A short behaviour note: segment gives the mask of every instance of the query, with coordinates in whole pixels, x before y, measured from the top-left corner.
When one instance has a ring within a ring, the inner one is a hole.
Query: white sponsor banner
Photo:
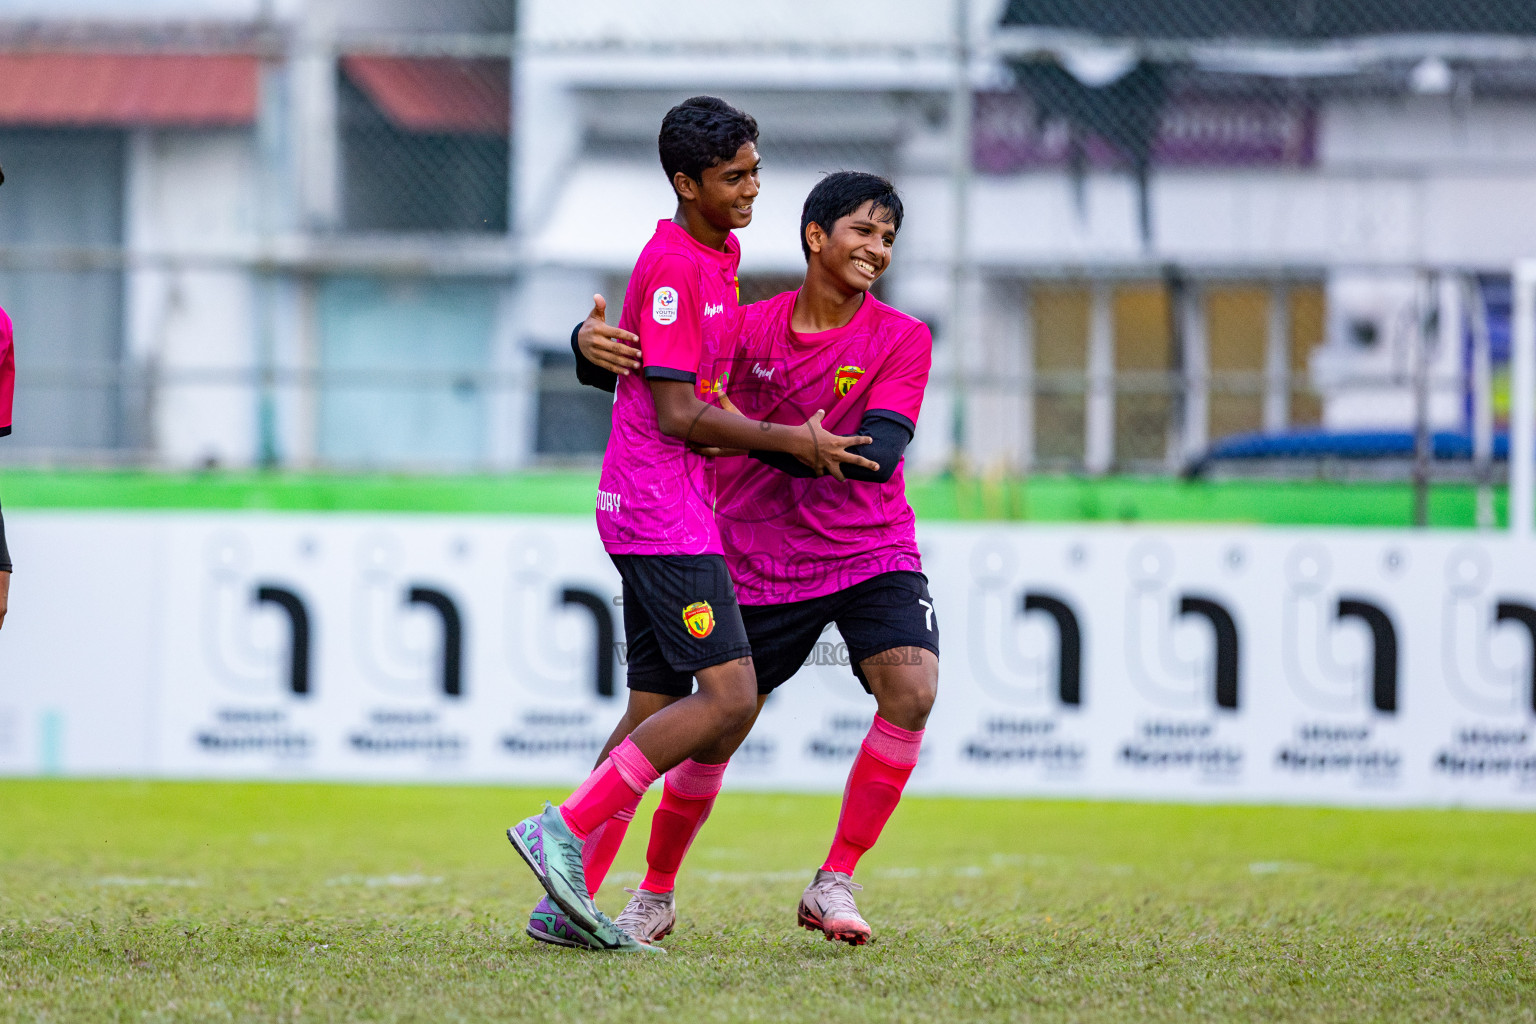
[[[940,694],[912,785],[915,791],[1197,800],[1536,807],[1536,549],[1484,534],[1318,529],[935,526],[918,530],[942,636]],[[555,795],[584,775],[624,706],[623,633],[618,578],[585,519],[375,515],[17,513],[6,522],[17,561],[11,615],[0,634],[0,772],[542,783]],[[800,673],[775,694],[729,773],[734,786],[837,792],[873,713],[833,626]]]

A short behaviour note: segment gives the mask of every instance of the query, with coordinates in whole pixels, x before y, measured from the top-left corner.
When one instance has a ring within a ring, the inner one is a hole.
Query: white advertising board
[[[1536,807],[1536,548],[1500,536],[1368,530],[933,525],[918,530],[942,633],[941,687],[913,791],[1192,800]],[[6,518],[18,567],[0,647],[0,773],[510,782],[564,787],[583,776],[623,707],[623,636],[617,577],[585,519],[323,514],[14,514]],[[837,792],[875,708],[852,677],[834,626],[803,670],[771,699],[752,737],[732,762],[731,785]]]

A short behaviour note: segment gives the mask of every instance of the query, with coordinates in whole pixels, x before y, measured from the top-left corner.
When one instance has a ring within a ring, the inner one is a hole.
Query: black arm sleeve
[[[7,572],[11,572],[13,568],[6,543],[4,530],[3,515],[0,515],[0,571]]]
[[[872,437],[872,442],[867,445],[852,447],[849,451],[875,462],[881,467],[876,471],[849,465],[842,468],[845,479],[866,482],[884,483],[889,481],[914,435],[915,425],[905,417],[889,410],[867,410],[857,432]],[[787,452],[751,451],[750,457],[797,478],[809,478],[815,475],[811,469]]]
[[[597,388],[610,393],[616,392],[617,382],[617,375],[611,371],[605,370],[588,360],[581,352],[578,339],[582,324],[578,323],[571,333],[571,346],[576,359],[576,371],[578,382],[583,385]]]
[[[810,468],[793,456],[786,452],[753,450],[748,453],[750,457],[762,463],[796,478],[811,478],[815,476],[814,472]]]

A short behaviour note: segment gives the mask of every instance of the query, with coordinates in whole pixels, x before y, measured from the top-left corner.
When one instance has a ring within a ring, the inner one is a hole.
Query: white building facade
[[[763,192],[743,244],[743,299],[791,288],[801,272],[798,206],[821,173],[851,167],[889,174],[904,194],[908,216],[883,296],[936,327],[935,378],[911,460],[925,470],[956,464],[1001,471],[1175,468],[1225,434],[1313,425],[1338,428],[1408,427],[1417,415],[1415,372],[1429,379],[1428,417],[1437,429],[1466,427],[1466,275],[1504,273],[1536,236],[1536,99],[1521,77],[1536,48],[1511,35],[1497,53],[1471,52],[1461,37],[1400,33],[1384,52],[1314,40],[1270,48],[1265,103],[1228,92],[1169,92],[1141,169],[1015,76],[1019,65],[1062,67],[1094,97],[1172,51],[1154,39],[1141,51],[1091,29],[1028,25],[1029,3],[900,1],[871,12],[806,0],[754,7],[605,0],[466,0],[424,8],[385,0],[167,1],[124,18],[115,4],[0,4],[0,64],[36,76],[35,96],[0,97],[0,300],[17,320],[23,391],[11,461],[145,461],[162,465],[492,470],[593,459],[605,436],[604,397],[575,389],[569,370],[568,331],[601,292],[615,315],[631,259],[673,204],[653,142],[662,113],[689,94],[716,93],[754,113],[762,126]],[[59,89],[60,76],[107,75],[110,59],[139,102]],[[1203,50],[1186,40],[1177,60],[1202,67],[1261,60],[1244,50]],[[1359,88],[1315,62],[1346,52]],[[1303,98],[1276,105],[1276,81]]]

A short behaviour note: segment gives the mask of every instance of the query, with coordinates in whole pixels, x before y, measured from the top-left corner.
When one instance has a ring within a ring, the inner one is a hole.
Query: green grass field
[[[540,892],[501,835],[504,827],[536,806],[537,793],[511,789],[0,780],[0,1021],[364,1020],[369,1021],[556,1020],[1531,1021],[1536,1013],[1536,815],[1467,813],[908,799],[859,873],[876,942],[856,950],[794,928],[797,895],[822,855],[836,815],[836,799],[729,793],[722,800],[679,879],[681,922],[666,958],[633,958],[537,948],[521,934],[526,912]],[[640,871],[645,826],[635,828],[599,901],[615,912]]]

